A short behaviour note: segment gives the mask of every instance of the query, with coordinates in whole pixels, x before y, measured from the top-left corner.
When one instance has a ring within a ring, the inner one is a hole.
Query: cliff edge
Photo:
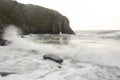
[[[2,33],[3,29],[5,26],[13,24],[17,26],[21,29],[22,29],[23,33],[26,34],[32,33],[35,34],[47,34],[45,33],[52,34],[59,34],[60,32],[64,34],[74,34],[73,30],[71,29],[69,25],[69,21],[67,17],[64,16],[58,12],[54,10],[50,9],[35,5],[29,4],[25,4],[27,5],[16,2],[18,1],[8,0],[0,0],[0,33]]]

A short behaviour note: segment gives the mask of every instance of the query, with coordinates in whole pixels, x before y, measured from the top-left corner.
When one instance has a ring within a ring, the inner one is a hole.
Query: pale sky
[[[120,30],[120,0],[16,0],[22,3],[29,4],[33,4],[38,5],[52,9],[56,10],[62,14],[68,17],[70,21],[70,25],[72,29],[77,30],[75,29],[84,30],[107,30],[105,29],[112,30],[110,29],[115,30]]]

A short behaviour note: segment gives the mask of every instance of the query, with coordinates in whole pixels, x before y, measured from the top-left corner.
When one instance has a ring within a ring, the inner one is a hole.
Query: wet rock
[[[25,38],[25,36],[23,35],[21,35],[21,38]]]
[[[0,39],[0,46],[4,46],[10,43],[9,42],[9,41],[2,39]]]
[[[51,54],[47,54],[43,56],[43,59],[46,60],[46,59],[51,60],[60,64],[62,64],[63,60],[62,58],[56,55]]]
[[[60,66],[58,66],[58,68],[63,68]]]
[[[16,73],[8,72],[0,72],[0,75],[3,77],[13,74],[17,74]]]
[[[119,78],[120,78],[120,76],[116,76]]]

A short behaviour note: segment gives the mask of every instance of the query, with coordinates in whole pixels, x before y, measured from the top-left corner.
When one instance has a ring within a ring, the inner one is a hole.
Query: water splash
[[[5,29],[4,39],[6,39],[12,42],[11,44],[5,47],[0,47],[0,71],[15,71],[17,74],[10,75],[6,77],[1,77],[0,75],[0,80],[51,80],[49,79],[58,80],[81,80],[79,79],[86,80],[119,80],[120,69],[118,67],[120,66],[119,62],[120,60],[119,41],[114,40],[90,39],[92,38],[86,39],[82,39],[82,41],[79,37],[78,40],[74,39],[75,36],[65,35],[68,36],[68,40],[64,39],[67,41],[71,41],[66,44],[62,43],[58,44],[53,44],[55,43],[49,41],[55,39],[56,41],[59,40],[61,41],[60,37],[62,36],[64,42],[63,34],[58,37],[55,36],[57,35],[42,35],[41,34],[39,38],[35,38],[39,36],[39,35],[34,36],[30,35],[26,36],[26,38],[21,38],[21,34],[20,36],[19,31],[15,26],[11,26]],[[64,61],[61,69],[58,68],[58,64],[55,63],[51,61],[46,61],[42,59],[42,55],[40,54],[46,54],[49,53],[59,55],[64,59]],[[40,42],[36,42],[36,40],[44,40],[42,41]],[[45,44],[43,41],[45,41],[46,39],[47,41]],[[78,37],[80,36],[75,35]],[[46,37],[48,38],[43,38]],[[48,42],[51,44],[47,43]]]
[[[7,26],[4,30],[3,38],[9,41],[14,41],[18,38],[20,38],[21,32],[21,30],[17,28],[17,27],[13,25],[8,25],[10,26]]]

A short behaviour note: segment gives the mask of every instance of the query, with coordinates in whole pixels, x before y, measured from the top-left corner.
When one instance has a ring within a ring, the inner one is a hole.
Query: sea
[[[76,35],[62,34],[35,34],[23,35],[21,34],[22,32],[14,26],[10,26],[4,30],[3,38],[11,42],[6,46],[0,46],[0,72],[5,72],[14,73],[6,76],[0,76],[0,80],[120,80],[120,30],[79,30],[75,31]],[[53,55],[61,57],[62,60],[63,58],[63,63],[59,64],[51,60],[45,60],[44,61],[43,56],[47,54],[53,54]],[[23,36],[22,38],[21,35]]]

